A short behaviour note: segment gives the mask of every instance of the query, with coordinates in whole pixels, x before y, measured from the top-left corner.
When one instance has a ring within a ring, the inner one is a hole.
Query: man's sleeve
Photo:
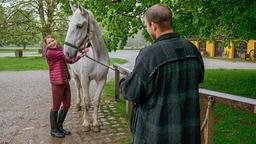
[[[142,101],[146,94],[146,88],[148,72],[147,71],[145,68],[143,61],[143,56],[141,52],[140,52],[136,59],[134,70],[126,77],[120,81],[120,84],[121,92],[125,99],[132,101],[136,103],[140,103]]]

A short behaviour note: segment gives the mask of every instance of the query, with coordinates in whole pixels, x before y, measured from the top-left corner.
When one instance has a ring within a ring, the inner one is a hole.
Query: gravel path
[[[67,118],[65,125],[72,131],[72,135],[64,139],[60,139],[52,138],[49,134],[50,127],[49,120],[49,113],[51,105],[51,94],[48,71],[23,71],[21,72],[0,72],[0,95],[0,144],[53,144],[57,143],[68,144],[79,144],[83,143],[90,144],[120,143],[124,138],[128,136],[128,132],[126,128],[127,124],[124,118],[119,115],[114,106],[114,102],[108,101],[103,101],[100,108],[99,117],[102,125],[101,132],[97,133],[91,132],[84,132],[82,126],[82,112],[77,112],[75,108],[75,99],[76,93],[74,84],[71,80],[72,106]],[[113,79],[114,72],[109,71],[108,80]]]

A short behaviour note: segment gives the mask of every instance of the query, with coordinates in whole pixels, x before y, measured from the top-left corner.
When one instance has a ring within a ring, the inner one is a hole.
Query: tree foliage
[[[65,12],[61,8],[59,1],[53,0],[17,0],[13,1],[9,0],[4,0],[0,3],[1,5],[0,10],[4,10],[3,17],[0,13],[0,27],[7,28],[0,31],[4,31],[0,35],[0,37],[4,37],[7,35],[9,35],[8,39],[2,40],[6,43],[10,43],[19,45],[27,43],[39,43],[40,39],[50,34],[55,35],[61,41],[63,41],[67,27],[67,17]]]
[[[160,3],[164,4],[172,9],[174,28],[181,36],[188,38],[211,39],[218,39],[226,41],[235,39],[236,40],[241,40],[256,39],[256,15],[254,14],[256,10],[256,1],[254,0],[201,0],[103,0],[73,0],[72,3],[75,4],[79,3],[94,13],[96,19],[102,28],[103,36],[109,50],[115,50],[124,47],[128,38],[141,30],[146,39],[151,40],[144,28],[142,20],[143,15],[147,8],[155,4]],[[13,33],[20,33],[21,29],[25,30],[30,35],[36,31],[42,35],[43,37],[49,34],[57,35],[57,38],[61,41],[63,41],[67,28],[67,16],[72,14],[67,0],[18,0],[14,1],[10,0],[2,0],[0,4],[6,3],[10,5],[7,10],[6,6],[0,6],[0,36],[1,40],[8,32]],[[15,27],[18,29],[9,32],[5,27],[9,27],[11,23],[11,14],[18,10],[20,14],[14,15],[12,19],[20,23],[18,17],[23,14],[22,23],[28,21],[27,28]]]
[[[7,21],[8,21],[3,27],[5,34],[2,39],[5,44],[14,44],[18,46],[22,46],[25,49],[27,45],[31,44],[38,43],[40,35],[38,33],[34,26],[36,23],[36,22],[33,16],[28,12],[20,9],[16,9],[16,11],[11,11]],[[29,18],[30,20],[27,19]]]
[[[123,48],[128,38],[142,29],[146,38],[149,39],[149,37],[143,28],[143,24],[141,19],[146,9],[154,4],[161,3],[166,5],[173,10],[173,19],[175,31],[179,33],[184,37],[188,38],[211,39],[220,39],[226,41],[236,39],[247,40],[256,38],[256,15],[254,14],[256,10],[256,1],[254,0],[213,0],[104,0],[106,1],[98,0],[73,0],[74,5],[78,2],[86,8],[93,12],[97,20],[103,28],[104,37],[108,48],[111,49]],[[62,0],[66,11],[70,11],[69,5],[67,1]]]

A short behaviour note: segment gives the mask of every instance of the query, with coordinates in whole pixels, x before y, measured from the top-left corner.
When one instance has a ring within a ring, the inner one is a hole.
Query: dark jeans
[[[62,105],[65,111],[68,111],[69,107],[70,109],[71,101],[71,96],[70,87],[69,83],[64,83],[66,84],[60,84],[56,85],[52,84],[52,111],[58,111],[61,105],[62,102]]]

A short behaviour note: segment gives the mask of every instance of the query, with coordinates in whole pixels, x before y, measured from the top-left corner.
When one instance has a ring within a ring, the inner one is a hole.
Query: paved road
[[[224,60],[214,59],[204,58],[204,62],[206,69],[217,69],[221,68],[226,69],[256,69],[256,63],[254,62],[248,62],[238,61]],[[118,51],[110,53],[110,57],[112,57],[121,58],[129,60],[129,63],[124,65],[131,69],[133,68],[135,59],[138,54],[139,51],[137,50],[118,50]]]

